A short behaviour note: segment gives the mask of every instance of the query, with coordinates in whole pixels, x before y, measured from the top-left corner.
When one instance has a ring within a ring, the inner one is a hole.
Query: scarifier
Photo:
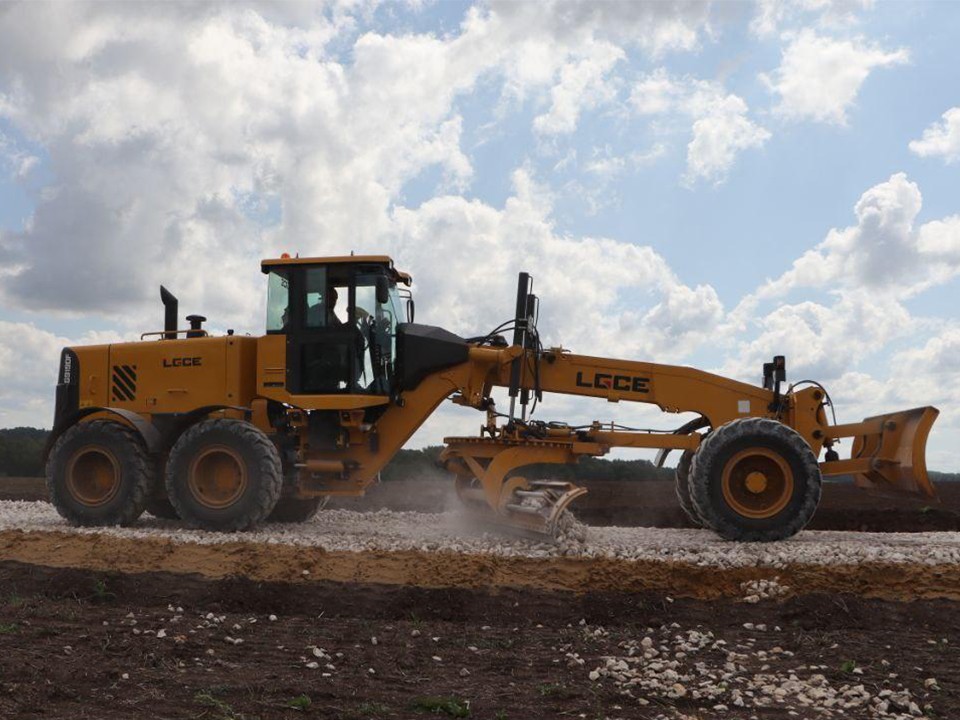
[[[766,541],[790,537],[805,526],[817,508],[823,475],[851,474],[862,488],[936,498],[925,467],[925,444],[938,410],[926,407],[880,415],[850,425],[827,421],[831,398],[819,383],[804,380],[787,386],[784,357],[764,364],[761,387],[687,367],[577,355],[559,347],[543,348],[537,328],[539,305],[528,273],[520,273],[514,318],[485,335],[464,339],[440,328],[415,323],[410,275],[397,270],[389,256],[292,258],[287,255],[261,263],[268,285],[266,333],[260,337],[208,334],[203,316],[189,315],[190,328],[179,330],[177,298],[161,287],[166,327],[135,342],[64,348],[61,356],[54,428],[46,452],[49,495],[61,515],[77,525],[132,524],[145,510],[207,530],[242,531],[265,521],[306,521],[333,495],[361,495],[387,463],[444,399],[486,412],[479,437],[448,437],[440,461],[454,476],[460,499],[496,520],[538,534],[555,534],[568,505],[586,491],[572,483],[523,478],[523,467],[546,463],[575,463],[583,456],[603,456],[613,448],[659,448],[658,465],[672,449],[681,451],[676,474],[678,499],[693,521],[733,540]],[[533,411],[545,392],[654,404],[667,413],[692,413],[694,418],[673,431],[641,430],[598,421],[581,427],[532,419]],[[499,413],[491,396],[495,388],[506,388],[510,410]],[[835,447],[843,438],[852,438],[850,458],[841,460]]]

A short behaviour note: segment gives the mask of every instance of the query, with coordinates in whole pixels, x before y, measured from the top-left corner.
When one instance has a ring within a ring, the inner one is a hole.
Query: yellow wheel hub
[[[789,464],[779,453],[767,448],[756,447],[742,450],[729,459],[723,468],[722,479],[722,490],[724,499],[728,506],[742,516],[755,519],[763,519],[773,517],[787,506],[794,492],[794,476]]]
[[[760,494],[766,489],[768,482],[766,476],[761,472],[754,471],[748,474],[745,480],[745,486],[748,491],[755,494]]]
[[[119,463],[113,453],[106,448],[98,445],[89,445],[82,448],[71,457],[66,470],[66,483],[67,489],[74,499],[83,504],[92,507],[104,505],[114,498],[119,490],[121,477]]]
[[[230,506],[242,496],[248,484],[248,478],[245,464],[241,456],[233,449],[222,445],[207,447],[195,457],[190,466],[188,474],[188,484],[191,492],[197,501],[209,508],[222,508]]]

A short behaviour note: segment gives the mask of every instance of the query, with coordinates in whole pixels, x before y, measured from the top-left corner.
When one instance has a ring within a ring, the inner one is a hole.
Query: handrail
[[[203,329],[199,329],[183,328],[185,329],[159,331],[142,333],[139,339],[143,340],[147,337],[154,336],[160,336],[159,340],[167,339],[166,336],[173,334],[202,333],[201,337],[210,337],[209,333]]]

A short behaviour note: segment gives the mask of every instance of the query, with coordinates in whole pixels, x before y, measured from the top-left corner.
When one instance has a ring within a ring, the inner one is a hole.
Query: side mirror
[[[415,305],[412,297],[407,299],[407,308],[406,306],[407,314],[407,320],[410,324],[414,322],[415,310]]]
[[[379,304],[383,305],[389,303],[389,285],[386,277],[382,276],[378,276],[376,280],[376,299]]]

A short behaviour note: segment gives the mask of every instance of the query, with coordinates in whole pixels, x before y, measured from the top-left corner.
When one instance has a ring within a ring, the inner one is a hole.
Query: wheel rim
[[[115,497],[120,487],[121,476],[119,463],[113,453],[103,447],[90,445],[82,448],[72,456],[66,471],[66,481],[68,492],[79,502],[90,507],[103,506]]]
[[[749,448],[734,455],[724,466],[722,478],[722,488],[724,499],[730,508],[744,517],[759,519],[770,518],[783,510],[789,502],[794,490],[794,478],[792,470],[784,458],[775,451],[764,448]]]
[[[191,493],[197,501],[209,508],[223,508],[232,504],[243,495],[248,483],[248,477],[243,459],[235,450],[225,446],[210,446],[199,453],[190,465],[188,476],[188,483]]]

